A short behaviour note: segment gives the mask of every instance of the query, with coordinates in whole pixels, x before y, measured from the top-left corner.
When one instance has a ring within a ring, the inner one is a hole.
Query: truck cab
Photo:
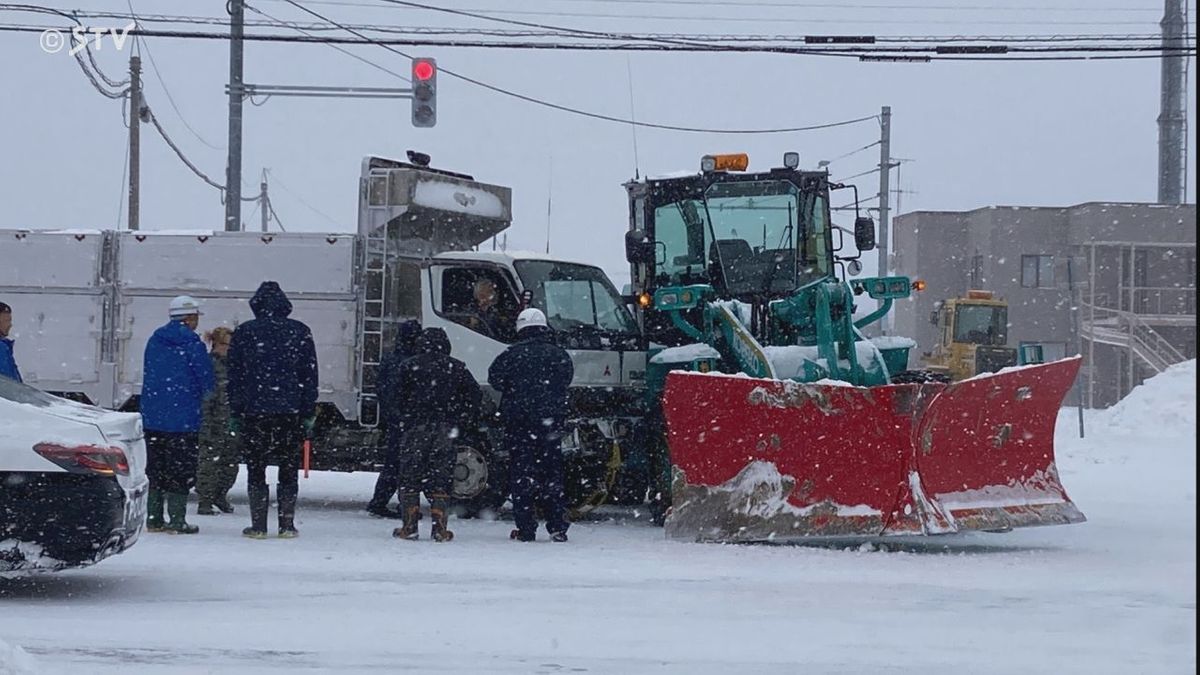
[[[511,223],[511,194],[508,188],[476,182],[471,176],[433,169],[426,164],[369,157],[363,163],[359,226],[362,248],[360,266],[365,272],[359,319],[362,338],[359,342],[360,423],[371,427],[380,420],[374,384],[382,357],[393,348],[396,326],[411,318],[446,331],[452,345],[452,355],[465,363],[494,405],[499,397],[486,386],[488,369],[496,357],[515,341],[515,318],[526,307],[542,309],[559,342],[572,357],[575,373],[571,388],[571,415],[564,443],[572,502],[601,501],[620,478],[630,501],[645,498],[645,480],[616,477],[610,466],[638,456],[644,407],[646,344],[634,316],[601,267],[535,253],[501,250],[496,237]],[[504,464],[493,443],[491,449],[459,467]],[[494,475],[488,482],[500,485]]]
[[[930,322],[937,327],[937,342],[931,351],[923,356],[928,370],[947,374],[953,382],[983,373],[995,372],[1005,367],[1014,366],[1018,363],[1017,349],[1007,346],[1007,302],[994,296],[990,290],[969,290],[965,297],[949,299],[939,303],[931,314]]]

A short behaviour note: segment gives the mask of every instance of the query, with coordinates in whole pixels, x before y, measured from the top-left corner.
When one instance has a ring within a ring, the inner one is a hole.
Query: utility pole
[[[1186,71],[1187,57],[1177,52],[1165,51],[1161,59],[1161,100],[1158,121],[1159,132],[1158,203],[1177,204],[1184,202],[1186,188],[1186,85]],[[1164,48],[1177,49],[1186,46],[1185,35],[1184,0],[1165,0],[1164,16],[1161,22],[1161,43]]]
[[[259,206],[261,213],[261,231],[264,233],[268,232],[269,226],[269,208],[268,185],[266,179],[266,173],[264,169],[260,184]]]
[[[129,182],[127,230],[136,231],[140,226],[140,130],[142,101],[140,77],[141,67],[139,56],[134,55],[130,56],[129,120],[129,153],[128,164]]]
[[[889,276],[889,204],[890,190],[889,179],[892,160],[890,154],[891,106],[882,106],[880,121],[881,126],[880,159],[879,213],[878,262],[878,269],[877,276],[884,277]],[[888,334],[891,322],[890,315],[883,317],[879,324],[881,334]]]
[[[241,231],[242,130],[244,26],[244,0],[229,0],[227,7],[230,14],[230,69],[228,89],[229,101],[228,157],[225,186],[225,231]]]

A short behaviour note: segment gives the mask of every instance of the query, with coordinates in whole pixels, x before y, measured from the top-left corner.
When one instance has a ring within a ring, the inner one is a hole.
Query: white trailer
[[[408,318],[445,329],[455,354],[484,385],[489,365],[514,337],[509,330],[495,336],[471,327],[471,287],[485,278],[497,285],[500,307],[511,319],[526,304],[543,309],[576,363],[571,432],[565,442],[575,480],[571,490],[576,503],[597,503],[614,486],[613,457],[637,458],[644,405],[645,345],[625,302],[599,267],[539,255],[478,250],[511,224],[511,194],[508,188],[476,182],[471,177],[369,156],[362,164],[358,233],[263,233],[208,231],[62,231],[0,230],[0,299],[13,306],[17,357],[27,382],[44,390],[69,395],[112,409],[136,409],[141,383],[143,350],[150,333],[167,321],[167,304],[173,295],[188,294],[202,301],[201,331],[220,325],[234,326],[253,317],[247,301],[263,280],[277,280],[294,304],[293,316],[313,330],[320,369],[320,409],[314,466],[348,470],[376,468],[378,407],[374,388],[376,368],[392,344],[395,326]],[[455,493],[493,507],[506,493],[505,462],[487,429],[479,437],[463,440]],[[628,499],[644,497],[646,478],[631,470],[620,475]]]

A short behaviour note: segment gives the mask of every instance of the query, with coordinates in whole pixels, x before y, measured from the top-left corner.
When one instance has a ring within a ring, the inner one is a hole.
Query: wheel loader
[[[967,290],[965,297],[951,298],[935,304],[936,309],[931,313],[930,322],[938,328],[938,341],[930,352],[923,354],[925,366],[928,370],[942,375],[949,381],[959,381],[984,373],[995,372],[1004,368],[1039,360],[1041,356],[1034,353],[1019,359],[1018,350],[1007,345],[1007,323],[1008,303],[986,290]]]
[[[1058,409],[1079,368],[1078,357],[950,383],[907,365],[914,341],[899,336],[866,337],[864,330],[923,285],[903,275],[848,279],[861,270],[860,255],[874,248],[874,221],[859,214],[856,188],[832,181],[826,171],[801,170],[797,153],[786,153],[781,167],[749,173],[747,155],[705,155],[699,171],[633,180],[626,184],[631,217],[624,248],[631,267],[631,300],[649,345],[646,379],[651,412],[647,428],[658,431],[662,447],[657,507],[668,537],[692,541],[749,542],[944,534],[970,530],[1007,531],[1015,527],[1075,523],[1085,520],[1060,483],[1052,442]],[[852,192],[855,216],[852,229],[834,224],[831,193]]]

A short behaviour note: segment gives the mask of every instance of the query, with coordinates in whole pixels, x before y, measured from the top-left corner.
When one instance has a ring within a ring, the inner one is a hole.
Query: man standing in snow
[[[449,339],[441,328],[427,328],[421,333],[417,346],[418,354],[401,363],[397,389],[398,410],[404,433],[399,455],[399,481],[403,526],[392,531],[395,538],[417,540],[420,512],[419,495],[424,492],[431,505],[432,535],[433,541],[450,541],[454,535],[448,528],[448,506],[456,460],[455,440],[476,424],[482,393],[464,363],[452,357]]]
[[[416,345],[421,332],[421,322],[409,319],[398,326],[394,349],[383,358],[379,367],[376,387],[380,418],[385,434],[383,447],[384,465],[379,474],[372,498],[367,507],[368,514],[383,518],[401,518],[402,514],[388,509],[387,505],[393,495],[398,492],[399,471],[398,460],[403,432],[403,418],[401,414],[398,388],[401,364],[409,358],[416,355]]]
[[[147,451],[147,473],[149,480],[147,530],[183,534],[194,534],[200,529],[185,522],[187,496],[195,480],[199,451],[199,432],[202,422],[202,406],[205,398],[215,387],[213,368],[205,347],[196,332],[200,317],[199,303],[190,296],[178,296],[169,303],[169,323],[155,330],[147,343],[144,354],[142,391],[139,404],[144,426]],[[164,500],[167,507],[169,522],[162,521]]]
[[[568,523],[561,444],[568,407],[568,389],[574,375],[573,364],[567,351],[556,344],[543,312],[533,307],[521,312],[516,321],[517,341],[496,359],[489,369],[488,382],[501,396],[500,414],[505,448],[510,457],[511,492],[516,529],[511,532],[511,539],[524,542],[535,541],[538,524],[535,509],[540,506],[552,541],[567,542]]]
[[[243,530],[243,536],[258,539],[266,538],[269,501],[266,468],[270,463],[278,466],[277,495],[279,538],[295,538],[298,534],[294,522],[301,448],[306,433],[311,434],[316,421],[316,406],[318,395],[318,367],[314,341],[308,325],[289,317],[293,306],[277,282],[267,281],[262,283],[249,302],[255,318],[239,326],[234,333],[229,350],[227,395],[231,413],[231,430],[240,435],[247,469],[247,482],[252,524]]]
[[[15,360],[13,347],[15,342],[8,336],[12,325],[12,307],[0,301],[0,376],[7,377],[18,382],[23,382]]]

